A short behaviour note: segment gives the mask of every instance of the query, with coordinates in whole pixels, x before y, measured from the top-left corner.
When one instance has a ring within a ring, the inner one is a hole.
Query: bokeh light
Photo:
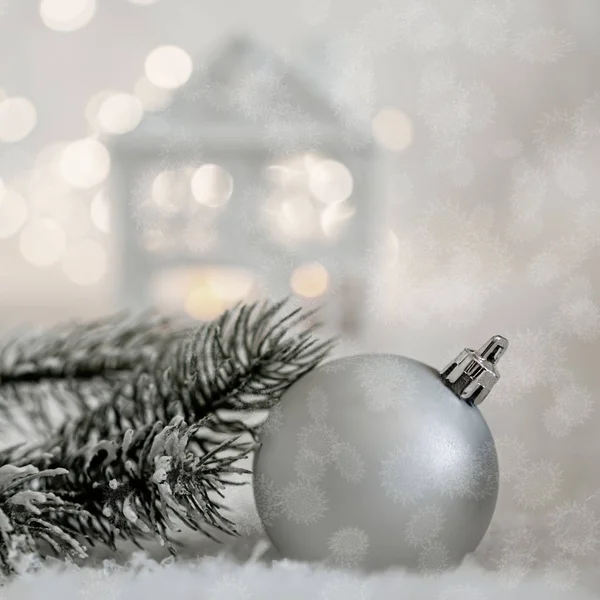
[[[346,203],[335,203],[325,207],[320,216],[320,223],[323,233],[329,238],[333,238],[339,235],[343,229],[344,223],[354,216],[356,209],[354,206],[350,206]]]
[[[180,87],[187,82],[192,73],[193,65],[191,57],[182,48],[170,45],[166,45],[157,48],[150,52],[145,61],[145,74],[150,82],[159,87],[167,89],[175,89]]]
[[[109,204],[104,192],[102,190],[94,196],[90,205],[90,215],[92,222],[97,229],[104,233],[110,233],[110,209]]]
[[[302,265],[293,271],[290,282],[292,290],[297,294],[307,298],[314,298],[322,295],[327,290],[329,282],[329,274],[323,265],[319,263],[313,263]]]
[[[184,304],[185,311],[194,318],[204,320],[213,319],[218,316],[225,310],[241,300],[247,299],[253,288],[255,283],[252,273],[244,269],[232,268],[220,268],[211,267],[200,270],[196,270],[191,277],[186,278],[187,282]]]
[[[61,263],[63,271],[70,281],[81,286],[88,286],[99,282],[105,274],[107,270],[107,258],[105,249],[96,241],[88,239],[81,239],[69,245],[62,257]]]
[[[154,178],[151,188],[151,197],[154,204],[163,211],[174,213],[180,212],[188,208],[191,202],[190,185],[190,180],[191,174],[189,169],[185,168],[180,169],[166,170],[161,172]]]
[[[98,111],[98,120],[101,127],[105,132],[113,134],[123,134],[135,129],[140,122],[143,115],[144,109],[142,102],[134,96],[124,93],[116,93],[111,95],[102,102]]]
[[[17,142],[25,138],[32,131],[36,124],[37,120],[37,115],[35,107],[30,101],[25,98],[19,97],[8,97],[0,102],[0,141],[5,142]]]
[[[318,214],[311,198],[308,194],[301,192],[290,193],[274,192],[267,200],[264,207],[264,211],[274,235],[280,242],[285,243],[290,241],[294,242],[311,238],[318,226]]]
[[[13,190],[5,189],[0,180],[0,238],[7,238],[16,234],[25,223],[28,215],[28,209],[24,198]]]
[[[215,295],[211,289],[208,281],[199,281],[190,291],[187,295],[185,301],[185,310],[187,314],[196,319],[205,320],[213,319],[221,314],[226,308],[226,304],[224,300]]]
[[[246,298],[252,290],[254,283],[254,278],[251,273],[240,269],[215,269],[210,275],[208,282],[211,292],[216,296],[224,301],[229,306],[237,302]]]
[[[352,194],[353,186],[353,178],[346,166],[339,162],[334,160],[323,160],[317,162],[309,167],[309,188],[316,199],[324,203],[331,204],[345,201]]]
[[[66,234],[62,227],[54,220],[45,218],[33,221],[27,224],[21,231],[19,243],[21,253],[28,262],[36,266],[49,266],[59,261],[65,249],[66,243]]]
[[[69,144],[61,154],[59,166],[61,174],[68,183],[79,188],[90,188],[102,182],[107,176],[110,170],[110,156],[105,146],[94,138],[85,138]]]
[[[150,82],[145,76],[139,79],[135,85],[134,92],[135,96],[139,99],[143,106],[144,110],[151,112],[159,111],[167,107],[172,102],[172,91],[159,87]]]
[[[96,0],[42,0],[40,4],[40,15],[45,25],[53,30],[61,32],[67,32],[74,31],[83,27],[90,22],[94,15],[96,10]]]
[[[101,130],[101,126],[99,122],[98,115],[100,107],[105,100],[114,94],[119,92],[115,90],[102,90],[93,94],[88,101],[84,111],[86,119],[93,129],[98,131]]]
[[[218,165],[212,164],[205,164],[195,171],[191,180],[191,188],[194,198],[200,203],[209,207],[220,207],[227,203],[233,192],[233,179],[229,172]]]
[[[413,137],[412,123],[408,116],[403,112],[394,108],[385,108],[380,110],[374,118],[372,124],[373,135],[379,144],[386,149],[393,151],[400,151],[404,150],[411,144]]]
[[[67,144],[60,142],[56,142],[43,146],[36,155],[34,162],[34,170],[33,175],[39,174],[51,170],[55,176],[57,175],[62,178],[60,175],[59,165],[60,157]]]

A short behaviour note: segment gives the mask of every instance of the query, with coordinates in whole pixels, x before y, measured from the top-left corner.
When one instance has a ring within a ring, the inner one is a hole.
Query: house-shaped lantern
[[[165,110],[147,114],[135,130],[117,139],[111,144],[113,219],[120,245],[121,303],[130,306],[152,305],[185,310],[198,319],[212,318],[236,302],[266,296],[277,298],[293,294],[309,303],[316,299],[338,321],[334,328],[356,328],[371,228],[376,209],[378,168],[377,154],[368,132],[351,130],[317,78],[247,38],[236,37],[220,48],[202,69],[198,69]]]

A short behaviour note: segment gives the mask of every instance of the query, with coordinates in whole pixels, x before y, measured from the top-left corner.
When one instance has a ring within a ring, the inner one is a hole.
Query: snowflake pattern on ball
[[[446,519],[442,508],[436,505],[432,504],[421,507],[413,513],[406,526],[405,533],[406,542],[411,546],[424,547],[438,538]]]
[[[358,378],[364,394],[364,398],[369,409],[375,412],[381,412],[392,408],[401,409],[411,402],[416,389],[416,382],[410,366],[399,362],[395,357],[378,357],[375,361],[370,356],[361,361],[357,368]]]
[[[281,490],[281,503],[282,511],[285,517],[297,524],[304,524],[304,525],[316,523],[324,517],[329,507],[328,499],[324,491],[318,487],[316,483],[306,479],[290,483]]]
[[[447,569],[450,561],[450,557],[448,549],[444,543],[438,540],[435,540],[423,546],[419,552],[418,561],[418,567],[419,573],[423,576],[437,576]]]
[[[274,482],[269,480],[263,473],[256,478],[253,486],[256,506],[259,512],[261,518],[265,525],[270,525],[282,512],[281,496]]]
[[[427,463],[408,445],[394,449],[382,462],[380,474],[382,486],[387,497],[395,503],[410,504],[420,499],[430,487]]]
[[[360,482],[365,477],[365,463],[359,451],[353,445],[348,442],[339,442],[334,448],[334,464],[335,468],[339,474],[345,481],[356,484]]]
[[[430,463],[429,468],[430,487],[438,490],[444,495],[452,498],[457,497],[470,497],[475,493],[477,472],[475,456],[473,450],[469,445],[445,435],[440,431],[439,438],[436,432],[431,432],[432,440],[436,448],[432,453],[433,458]]]
[[[326,471],[326,466],[323,461],[319,459],[318,455],[305,449],[301,449],[296,455],[294,462],[294,469],[296,474],[299,479],[305,479],[314,482],[318,482],[324,478]]]
[[[321,421],[327,418],[329,410],[329,401],[325,392],[319,388],[313,388],[308,395],[308,410],[312,419],[316,421]]]
[[[331,463],[334,458],[334,450],[339,441],[339,437],[333,428],[322,422],[313,421],[301,428],[298,434],[298,446],[301,451],[312,454],[321,462],[326,465]]]
[[[370,544],[368,535],[361,529],[357,527],[344,527],[339,529],[331,535],[328,541],[328,545],[332,558],[337,565],[347,567],[355,567],[360,565],[364,560],[367,554]]]

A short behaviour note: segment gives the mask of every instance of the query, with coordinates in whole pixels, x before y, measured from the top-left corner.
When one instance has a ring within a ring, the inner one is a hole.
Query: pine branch
[[[37,557],[46,546],[63,559],[67,558],[86,557],[86,550],[76,538],[77,532],[65,527],[59,527],[53,522],[58,514],[64,516],[75,511],[82,517],[84,513],[79,505],[64,500],[51,492],[34,491],[30,487],[31,482],[50,480],[64,475],[64,469],[53,469],[39,470],[31,465],[20,466],[5,464],[0,469],[0,570],[6,575],[24,572],[31,564],[29,559]]]
[[[241,472],[232,465],[253,448],[252,442],[243,443],[237,434],[256,434],[257,426],[246,423],[248,416],[273,406],[292,383],[319,364],[332,348],[335,340],[318,341],[314,334],[317,324],[308,327],[306,320],[315,313],[296,309],[280,314],[288,299],[275,304],[263,303],[236,307],[226,312],[216,322],[199,327],[176,343],[148,368],[148,363],[136,369],[113,390],[109,399],[62,426],[47,440],[28,447],[21,445],[0,452],[0,464],[32,465],[40,469],[68,469],[68,474],[43,481],[41,489],[64,498],[82,510],[65,514],[56,513],[53,524],[86,537],[91,545],[98,540],[113,546],[118,536],[138,542],[148,534],[157,535],[169,543],[165,529],[170,528],[169,513],[173,513],[191,527],[210,535],[203,525],[234,534],[236,528],[219,513],[219,501],[213,497],[226,482],[225,475]],[[165,464],[170,468],[161,475],[156,474]],[[172,423],[165,429],[160,423]]]
[[[187,526],[212,538],[211,528],[235,535],[235,525],[221,513],[222,506],[218,500],[230,475],[248,473],[246,469],[235,467],[234,463],[252,450],[253,444],[240,444],[237,439],[227,440],[208,454],[200,457],[187,450],[188,441],[203,425],[202,421],[189,427],[181,418],[175,418],[166,428],[160,421],[136,431],[130,429],[118,440],[103,440],[78,447],[74,435],[67,435],[46,453],[40,453],[33,449],[13,462],[57,473],[51,480],[39,482],[39,490],[67,500],[70,506],[85,507],[83,511],[57,515],[49,522],[60,528],[66,527],[86,539],[91,546],[101,541],[114,549],[117,538],[130,540],[140,547],[139,541],[154,536],[165,543],[172,554],[177,553],[167,531],[178,526],[170,519],[174,516]],[[71,431],[80,424],[69,425]]]
[[[167,422],[176,416],[182,416],[186,421],[193,422],[213,414],[208,429],[217,434],[217,440],[223,436],[246,432],[255,435],[256,427],[246,425],[247,417],[276,404],[285,390],[293,383],[320,363],[334,347],[335,339],[319,341],[314,334],[319,325],[306,326],[306,322],[313,316],[315,311],[305,312],[298,308],[281,313],[288,300],[284,300],[270,305],[266,303],[238,306],[224,313],[218,320],[195,332],[151,373],[138,373],[131,383],[130,393],[122,394],[99,410],[101,418],[98,422],[101,435],[110,435],[110,425],[120,430],[124,427],[136,427],[155,417]],[[142,401],[150,389],[155,399],[151,406]],[[212,446],[204,434],[202,449],[206,451]]]
[[[290,385],[320,363],[334,346],[335,339],[320,341],[313,334],[318,325],[306,326],[306,322],[314,313],[295,309],[282,313],[288,299],[273,303],[258,303],[237,306],[227,311],[216,321],[199,327],[178,344],[148,371],[143,367],[130,374],[130,378],[114,391],[110,400],[87,413],[85,423],[68,434],[68,424],[57,430],[57,436],[78,435],[78,445],[84,445],[92,434],[99,439],[111,439],[129,429],[143,427],[156,421],[170,422],[173,417],[180,416],[192,424],[208,416],[212,417],[200,434],[194,438],[202,451],[208,451],[227,436],[243,433],[256,434],[256,427],[245,424],[249,415],[272,407]]]
[[[123,312],[109,317],[85,323],[74,322],[62,324],[49,330],[7,338],[0,346],[0,417],[23,430],[18,416],[39,432],[46,432],[52,429],[49,398],[54,400],[55,408],[65,415],[72,408],[77,414],[96,406],[110,397],[112,392],[132,370],[143,368],[149,369],[188,334],[193,327],[179,318],[162,316],[150,313],[131,318]]]

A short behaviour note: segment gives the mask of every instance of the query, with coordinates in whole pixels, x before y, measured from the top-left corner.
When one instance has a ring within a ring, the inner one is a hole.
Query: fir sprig
[[[267,302],[236,306],[216,320],[172,337],[169,330],[153,338],[156,346],[165,351],[152,353],[152,359],[133,365],[123,361],[122,377],[112,381],[102,402],[91,403],[81,400],[86,409],[76,418],[61,425],[43,441],[9,448],[0,453],[0,463],[55,472],[55,477],[37,479],[36,490],[68,504],[69,510],[54,511],[49,522],[63,532],[66,540],[85,538],[91,544],[102,542],[114,547],[117,538],[126,538],[137,544],[149,536],[158,536],[174,553],[174,547],[168,535],[173,516],[192,528],[211,536],[211,529],[235,534],[235,525],[222,515],[220,496],[231,475],[245,472],[234,465],[251,450],[260,421],[250,422],[257,413],[273,406],[291,384],[319,364],[332,348],[336,340],[320,340],[313,334],[320,325],[307,322],[315,313],[296,309],[281,313],[288,299],[272,304]],[[82,388],[78,379],[73,379],[72,395],[89,394],[89,388]],[[90,373],[84,369],[67,369],[68,359],[55,374]],[[56,388],[51,384],[46,393],[51,397]]]
[[[154,537],[165,543],[172,554],[176,552],[168,531],[178,526],[171,518],[176,518],[187,526],[214,539],[211,529],[236,535],[235,524],[223,515],[218,497],[223,497],[222,491],[226,484],[236,484],[229,477],[249,472],[233,464],[252,451],[253,444],[242,444],[235,438],[224,441],[210,453],[200,456],[188,450],[188,440],[205,424],[201,422],[188,426],[179,416],[166,426],[159,421],[135,431],[129,428],[119,440],[102,440],[80,447],[75,443],[76,437],[67,434],[80,423],[71,424],[55,446],[41,453],[34,449],[13,457],[13,463],[57,474],[52,479],[38,482],[37,490],[68,501],[69,505],[85,509],[79,514],[75,511],[54,515],[54,526],[67,527],[70,532],[85,538],[91,546],[103,542],[115,550],[117,538],[129,540],[141,547],[139,541]]]
[[[319,324],[306,325],[315,312],[298,308],[281,313],[288,300],[273,303],[258,303],[237,306],[225,312],[216,321],[197,327],[149,370],[144,366],[131,373],[129,379],[114,391],[112,398],[88,413],[77,428],[60,427],[58,437],[77,436],[78,445],[84,445],[92,435],[100,439],[109,439],[126,431],[152,424],[157,420],[169,423],[173,417],[181,416],[189,423],[194,423],[210,415],[206,425],[192,441],[205,453],[228,436],[246,433],[255,436],[258,427],[248,423],[248,418],[274,405],[289,386],[321,362],[334,346],[335,339],[319,340],[314,334]]]
[[[109,396],[116,386],[135,369],[152,370],[154,363],[160,360],[193,329],[192,323],[179,317],[165,316],[149,312],[135,317],[122,313],[85,323],[75,322],[63,323],[48,330],[32,331],[9,337],[0,343],[0,419],[23,430],[23,422],[38,432],[48,432],[53,426],[52,411],[63,416],[77,414],[97,406]]]
[[[67,472],[64,468],[40,470],[31,464],[20,466],[5,463],[0,469],[0,570],[7,575],[24,572],[30,565],[29,557],[35,557],[43,552],[44,546],[49,546],[60,558],[86,557],[86,550],[75,537],[76,532],[63,523],[59,526],[54,521],[59,514],[64,518],[75,512],[81,519],[86,514],[79,504],[66,501],[53,493],[32,490],[29,484],[63,476]]]

